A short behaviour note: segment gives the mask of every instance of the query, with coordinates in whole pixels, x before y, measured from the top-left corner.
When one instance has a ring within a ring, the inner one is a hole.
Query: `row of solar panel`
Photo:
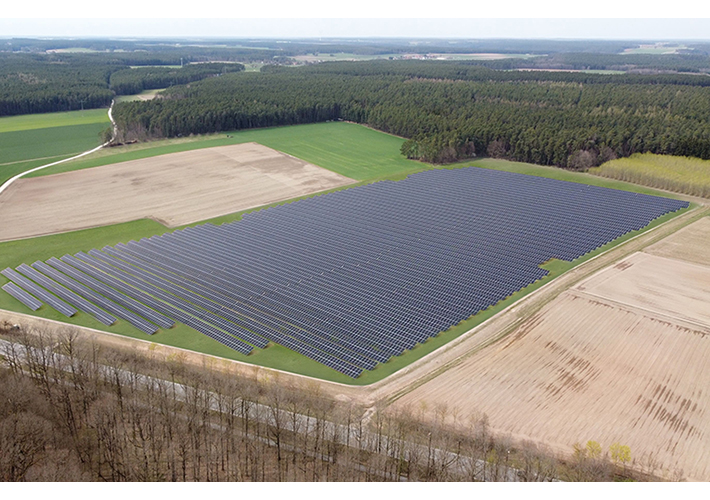
[[[472,168],[423,172],[400,182],[381,182],[247,214],[242,221],[218,226],[207,224],[160,236],[47,261],[53,266],[103,294],[118,293],[128,309],[154,313],[153,322],[179,320],[205,333],[234,343],[238,351],[278,343],[353,377],[424,341],[475,313],[489,307],[548,274],[538,265],[554,257],[571,260],[688,203],[520,175]]]
[[[101,322],[109,326],[115,323],[117,319],[73,291],[80,293],[129,322],[146,333],[152,334],[157,331],[157,326],[151,323],[91,290],[80,283],[83,282],[94,287],[119,302],[138,309],[153,321],[158,322],[165,327],[175,325],[173,321],[144,306],[128,296],[107,287],[102,283],[61,261],[49,259],[54,268],[42,262],[36,262],[33,268],[23,263],[16,271],[9,268],[2,271],[3,275],[12,280],[2,288],[32,309],[37,310],[42,304],[35,296],[40,298],[56,310],[69,317],[73,316],[78,311],[66,302],[91,315]],[[253,349],[238,339],[228,337],[212,325],[186,315],[182,315],[175,308],[168,311],[178,316],[184,323],[234,349],[247,354]],[[85,265],[69,256],[62,258],[91,274],[99,274],[99,270]],[[128,290],[121,286],[127,292],[141,296],[145,301],[146,295],[138,291]],[[56,269],[61,269],[66,275],[61,273]],[[57,297],[64,298],[65,302]]]
[[[120,271],[120,267],[138,272],[135,268],[129,268],[119,260],[94,250],[90,252],[117,266],[112,267],[91,256],[81,253],[74,257],[65,255],[61,261],[50,259],[50,264],[70,275],[106,293],[105,285],[95,279],[99,279],[120,289],[128,295],[123,296],[114,290],[114,297],[137,307],[154,321],[167,325],[172,323],[155,311],[151,311],[131,299],[130,295],[136,296],[156,307],[172,315],[184,323],[234,349],[247,354],[251,351],[252,347],[238,339],[226,336],[212,325],[218,325],[221,329],[249,340],[260,347],[266,347],[268,341],[251,333],[220,317],[202,311],[176,296],[172,296],[149,284],[148,279],[141,283],[128,273]],[[110,318],[113,321],[102,321],[107,325],[113,324],[115,319],[97,307],[27,265],[18,266],[19,271],[61,296],[65,297],[99,319]],[[345,361],[333,357],[285,335],[272,332],[280,343],[296,351],[328,364],[353,377],[357,377],[362,370]],[[61,312],[71,315],[77,312],[10,268],[2,272],[7,277],[31,290]],[[2,288],[35,310],[41,306],[40,302],[13,283],[8,283]],[[356,357],[342,350],[341,356],[360,362],[368,368],[373,368],[377,362]],[[160,303],[146,294],[142,289],[146,289],[156,296],[161,298],[166,303]],[[189,311],[194,317],[170,306],[176,303],[185,310]],[[46,271],[48,266],[38,261],[35,266]],[[202,300],[202,305],[209,307],[210,302]],[[65,276],[62,280],[67,284],[71,279]],[[112,275],[122,278],[124,282],[115,279]],[[192,294],[193,301],[199,296]],[[212,322],[201,321],[198,317]],[[181,289],[183,294],[188,291]],[[53,274],[57,277],[56,269]]]

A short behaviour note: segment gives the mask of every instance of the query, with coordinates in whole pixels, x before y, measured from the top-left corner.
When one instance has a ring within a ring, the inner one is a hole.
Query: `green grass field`
[[[72,156],[97,146],[101,143],[99,134],[111,125],[105,109],[88,110],[47,114],[25,115],[0,118],[0,185],[13,176],[26,170]]]
[[[630,157],[617,159],[607,162],[596,168],[590,169],[590,173],[597,176],[640,184],[660,189],[701,197],[710,198],[710,160],[704,160],[695,158],[647,154],[635,154]]]
[[[412,173],[432,168],[457,168],[475,166],[650,194],[659,194],[649,188],[555,168],[493,159],[475,160],[442,167],[435,167],[406,159],[398,153],[403,139],[372,130],[362,126],[343,122],[328,123],[246,131],[224,134],[160,141],[102,150],[92,158],[84,159],[49,169],[50,173],[91,167],[173,152],[254,141],[284,152],[366,183],[382,179],[399,180]],[[551,261],[543,266],[551,272],[547,277],[527,287],[505,300],[378,367],[355,380],[280,346],[271,346],[245,357],[183,325],[148,336],[122,322],[108,328],[81,312],[69,321],[44,305],[36,315],[159,343],[319,378],[352,385],[366,385],[376,382],[429,353],[489,318],[509,305],[580,263],[635,235],[630,234],[573,262]],[[166,232],[167,228],[154,221],[142,220],[123,224],[0,244],[0,269],[101,247]],[[0,308],[30,314],[28,309],[6,293],[0,293]],[[237,220],[247,211],[210,220],[217,224]],[[676,215],[672,214],[651,223],[651,228]]]
[[[242,63],[245,67],[245,72],[259,72],[264,65],[264,63],[259,62],[255,63],[249,62],[244,62],[246,63]]]
[[[399,152],[404,139],[376,131],[360,125],[344,122],[322,123],[249,130],[181,139],[171,139],[113,148],[107,148],[88,157],[37,172],[31,176],[40,176],[172,153],[203,148],[251,142],[256,142],[357,180],[367,180],[421,170],[428,167],[424,164],[404,158]]]
[[[105,124],[109,123],[106,109],[93,109],[89,110],[38,114],[21,115],[8,117],[0,117],[0,133],[37,129],[81,125],[100,123]]]

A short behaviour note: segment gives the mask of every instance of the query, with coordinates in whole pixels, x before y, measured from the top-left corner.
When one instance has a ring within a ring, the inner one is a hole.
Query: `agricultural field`
[[[19,179],[3,194],[0,203],[0,241],[25,238],[114,224],[152,217],[168,227],[179,226],[350,184],[353,180],[295,158],[254,143],[243,144],[196,150],[41,177]]]
[[[672,238],[667,238],[645,249],[645,252],[654,255],[682,260],[688,262],[710,266],[710,254],[706,250],[710,241],[710,217],[706,217],[695,223],[678,231]]]
[[[465,425],[468,420],[486,413],[496,432],[521,440],[543,442],[567,454],[575,443],[599,442],[606,451],[614,442],[630,446],[634,467],[667,477],[677,473],[691,480],[710,480],[710,464],[707,457],[710,441],[704,426],[710,398],[706,390],[710,379],[705,363],[710,352],[710,316],[706,307],[710,300],[710,266],[697,264],[710,260],[710,247],[697,245],[681,256],[661,257],[655,254],[707,234],[707,216],[658,243],[603,270],[571,288],[526,321],[502,341],[484,349],[405,395],[396,404],[433,417],[435,411],[445,414],[450,425]]]
[[[610,70],[600,69],[596,70],[592,69],[560,69],[538,68],[515,68],[508,71],[520,71],[524,72],[529,71],[542,71],[556,73],[554,72],[571,73],[582,73],[593,74],[612,75],[616,75],[625,74],[625,71],[617,70]]]
[[[679,45],[663,43],[658,43],[654,44],[642,44],[635,48],[629,48],[624,50],[621,54],[649,54],[653,55],[672,54],[676,54],[680,50],[686,50],[689,48],[684,45]]]
[[[293,56],[292,59],[298,62],[304,63],[308,63],[332,61],[363,61],[381,59],[401,58],[402,54],[377,54],[371,55],[340,52],[334,53],[313,53]]]
[[[404,158],[400,151],[405,139],[350,122],[328,122],[322,123],[247,130],[160,140],[103,149],[89,156],[30,174],[26,178],[38,177],[179,152],[251,142],[257,143],[285,153],[355,180],[370,181],[381,179],[400,179],[409,174],[433,168],[457,168],[472,166],[536,176],[658,196],[675,197],[670,194],[640,185],[594,175],[528,163],[488,158],[462,162],[438,167]]]
[[[100,134],[111,125],[105,109],[88,110],[56,113],[24,115],[8,117],[0,117],[0,185],[13,176],[34,167],[60,160],[93,148],[101,144]]]
[[[541,55],[517,53],[430,53],[425,57],[443,60],[491,60],[514,59],[529,59],[542,56]],[[412,57],[416,57],[416,55],[411,55]]]
[[[430,167],[419,162],[408,160],[401,155],[400,148],[404,139],[367,128],[356,124],[344,122],[321,123],[249,130],[174,139],[168,139],[112,148],[106,148],[88,157],[46,169],[29,175],[35,177],[70,171],[184,151],[252,142],[274,149],[335,172],[349,178],[362,181],[401,175],[423,170]]]
[[[635,154],[630,157],[612,160],[590,170],[590,174],[638,184],[699,197],[710,198],[710,160],[704,160],[697,158],[679,157],[646,153],[647,154]]]

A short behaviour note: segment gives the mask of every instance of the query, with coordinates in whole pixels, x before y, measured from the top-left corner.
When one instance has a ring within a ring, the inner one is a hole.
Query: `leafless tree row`
[[[136,354],[108,350],[81,339],[71,330],[61,332],[31,331],[0,325],[2,365],[0,372],[0,479],[7,481],[37,480],[120,481],[545,481],[557,479],[610,480],[614,471],[608,462],[562,464],[549,451],[530,444],[514,445],[510,440],[493,437],[484,416],[455,431],[443,425],[443,417],[431,423],[413,411],[372,411],[321,396],[316,385],[292,388],[275,379],[263,383],[239,375],[192,368],[176,359],[159,363]]]

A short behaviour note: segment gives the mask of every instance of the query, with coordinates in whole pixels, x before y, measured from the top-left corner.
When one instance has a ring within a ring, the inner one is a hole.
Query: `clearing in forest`
[[[441,416],[444,407],[450,424],[464,426],[485,412],[496,432],[544,443],[567,453],[574,443],[595,440],[606,449],[615,442],[630,446],[635,466],[660,475],[681,471],[684,478],[710,480],[710,434],[706,434],[707,414],[710,409],[710,372],[707,368],[710,350],[710,267],[696,263],[710,259],[710,248],[696,245],[697,255],[678,260],[640,252],[603,270],[557,298],[502,341],[479,352],[407,394],[395,404]],[[691,238],[707,228],[708,219],[702,219],[668,240]],[[653,254],[667,248],[670,243],[662,242],[649,248]]]
[[[346,185],[355,181],[343,176],[257,144],[244,144],[184,152],[47,176],[17,180],[0,198],[0,233],[3,241],[113,224],[145,218],[153,218],[169,226],[177,226]]]

